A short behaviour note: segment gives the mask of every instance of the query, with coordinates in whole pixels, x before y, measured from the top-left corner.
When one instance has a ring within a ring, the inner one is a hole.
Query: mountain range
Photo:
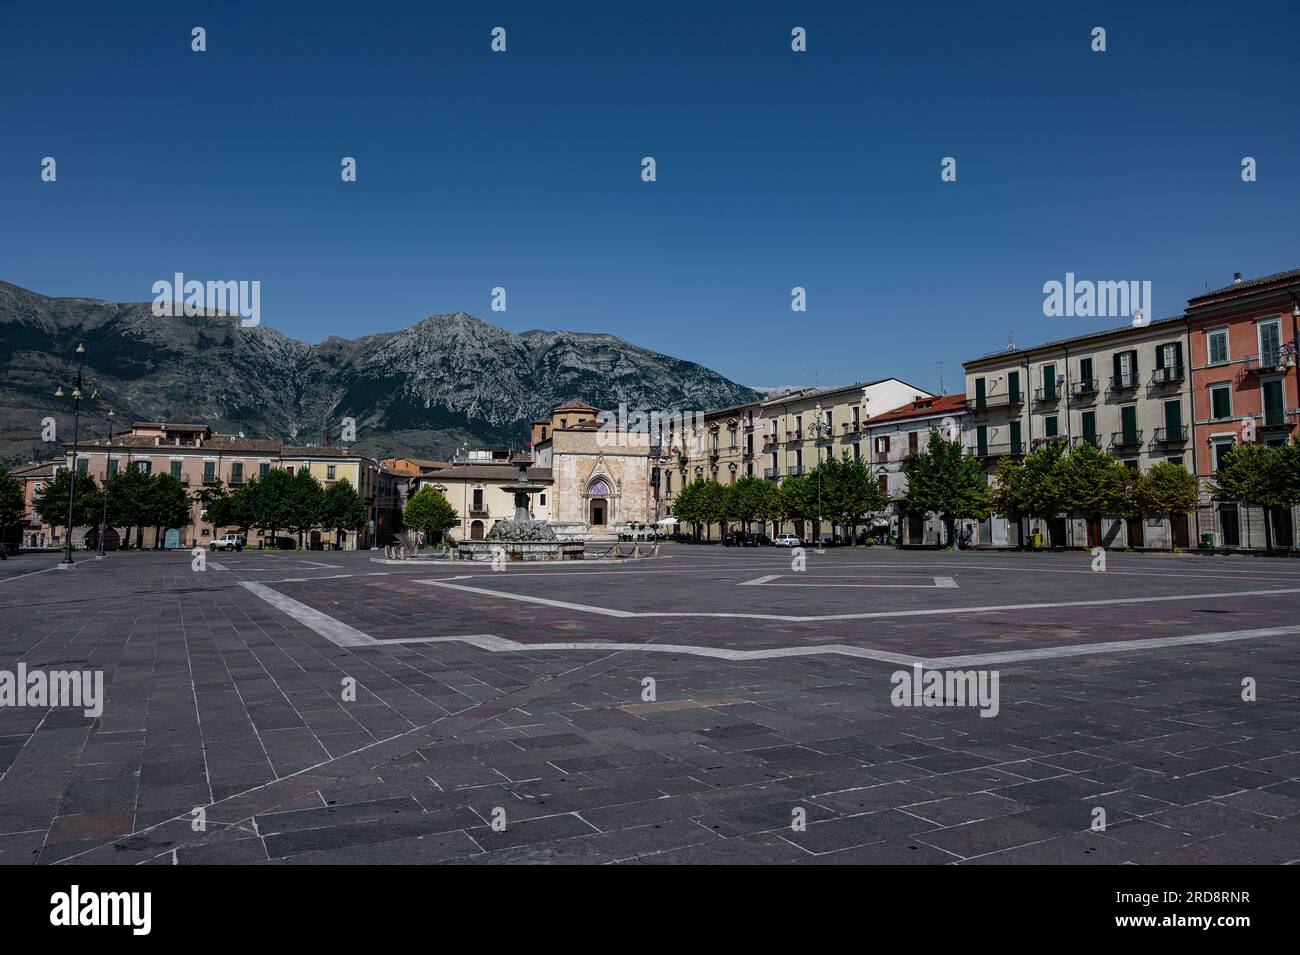
[[[83,437],[103,437],[108,426],[104,412],[112,406],[116,431],[137,420],[204,423],[219,431],[301,444],[324,443],[327,433],[337,444],[344,416],[356,419],[356,439],[350,446],[372,456],[406,455],[442,459],[464,445],[523,445],[531,422],[566,400],[580,399],[598,407],[697,411],[755,400],[760,394],[700,365],[645,349],[608,334],[537,330],[514,333],[462,312],[429,316],[401,330],[348,339],[330,337],[314,345],[285,336],[266,325],[243,328],[230,316],[155,317],[150,303],[121,303],[81,297],[50,297],[0,281],[0,460],[11,464],[59,456],[57,446],[42,441],[42,420],[55,418],[59,443],[72,439],[72,400],[52,396],[58,385],[69,393],[76,376],[76,343],[85,342],[85,375],[101,399],[81,405]]]

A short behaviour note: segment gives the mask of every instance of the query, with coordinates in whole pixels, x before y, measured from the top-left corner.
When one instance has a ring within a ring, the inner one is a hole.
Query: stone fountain
[[[504,485],[501,490],[514,493],[515,514],[512,519],[499,521],[490,529],[483,540],[465,540],[457,542],[457,558],[464,560],[487,561],[564,560],[583,559],[585,547],[581,541],[560,541],[548,522],[531,517],[531,496],[546,490],[546,485],[529,481],[527,471],[532,459],[526,455],[516,455],[511,461],[519,468],[516,483]]]

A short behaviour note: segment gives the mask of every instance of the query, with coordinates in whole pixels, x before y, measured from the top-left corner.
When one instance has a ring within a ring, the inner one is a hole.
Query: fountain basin
[[[575,560],[584,559],[585,544],[580,541],[469,540],[457,542],[457,559],[488,562],[492,561],[499,552],[504,554],[504,559],[508,561]]]

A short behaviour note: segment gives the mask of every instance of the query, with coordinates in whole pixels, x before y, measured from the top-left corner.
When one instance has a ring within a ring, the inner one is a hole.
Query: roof
[[[948,394],[912,402],[894,410],[873,416],[867,422],[868,426],[890,421],[929,416],[951,412],[965,411],[967,406],[966,394]]]
[[[64,462],[60,461],[35,462],[9,469],[9,474],[16,478],[29,478],[52,477],[56,467],[61,467]]]
[[[206,431],[210,430],[210,426],[203,424],[175,423],[167,422],[134,422],[132,427],[137,428],[164,429],[170,431],[182,431],[193,432]]]
[[[1284,285],[1300,282],[1300,267],[1252,279],[1244,279],[1194,297],[1188,300],[1189,306],[1206,303],[1211,300],[1223,298],[1231,298],[1241,294],[1262,289],[1267,286],[1277,284]]]
[[[187,444],[179,445],[156,441],[152,435],[115,435],[112,441],[84,440],[77,445],[79,449],[109,448],[114,449],[152,451],[159,453],[203,455],[217,453],[242,453],[285,458],[359,458],[364,456],[347,448],[324,446],[300,446],[284,445],[273,439],[241,438],[237,436],[215,435],[199,444]],[[72,448],[72,442],[67,442],[64,447]]]
[[[516,466],[501,464],[458,463],[436,471],[426,471],[417,476],[419,480],[437,480],[441,479],[460,480],[480,480],[517,479],[520,469]],[[552,480],[552,472],[551,468],[529,467],[527,473],[529,481],[544,481],[548,482]]]
[[[909,388],[918,394],[927,394],[925,390],[892,376],[848,385],[821,389],[809,388],[783,394],[760,402],[764,407],[772,405],[812,399],[819,399],[827,396],[860,391],[865,388],[891,381],[896,381]]]
[[[599,409],[580,400],[573,400],[559,405],[552,409],[552,414],[564,411],[582,411],[599,412]]]
[[[1012,356],[1023,356],[1033,353],[1061,348],[1076,343],[1106,338],[1124,333],[1131,333],[1135,335],[1149,333],[1153,330],[1159,332],[1162,328],[1186,324],[1186,319],[1181,314],[1152,321],[1145,325],[1138,326],[1130,325],[1118,326],[1022,348],[1013,348],[986,354],[963,363],[963,368]]]

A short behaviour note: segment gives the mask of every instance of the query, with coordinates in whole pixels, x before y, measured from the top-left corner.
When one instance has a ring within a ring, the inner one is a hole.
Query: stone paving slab
[[[339,568],[312,568],[294,555],[223,554],[225,570],[191,573],[187,555],[122,554],[61,574],[0,580],[0,668],[100,668],[108,697],[98,719],[67,708],[0,708],[0,863],[706,863],[1070,864],[1300,861],[1300,655],[1288,635],[1002,663],[999,714],[990,720],[969,707],[894,707],[888,662],[820,655],[729,661],[681,653],[586,650],[490,651],[457,642],[339,646],[239,586],[250,579],[297,594],[377,635],[413,627],[499,633],[521,639],[610,640],[611,628],[630,639],[753,647],[778,640],[850,640],[847,624],[602,618],[597,633],[587,616],[513,601],[485,610],[476,597],[419,584],[429,569],[374,568],[361,553],[328,556]],[[1295,617],[1300,598],[1286,595],[947,618],[876,621],[861,640],[923,657],[1183,631],[1261,628]],[[1111,585],[1074,572],[1081,556],[897,554],[837,552],[837,574],[859,563],[896,561],[898,577],[978,556],[981,573],[1021,600],[1095,598]],[[1111,566],[1133,570],[1115,592],[1283,588],[1300,577],[1288,562],[1111,556]],[[717,564],[712,576],[732,587],[725,601],[708,588],[684,587],[679,575],[626,574],[664,607],[734,607],[735,578],[754,559],[707,548],[677,548],[682,565]],[[1240,699],[1245,676],[1257,680],[1257,703]],[[1098,806],[1108,815],[1104,833],[1089,829]],[[841,607],[849,597],[796,596]],[[192,810],[203,807],[207,830],[195,831]],[[871,605],[905,606],[879,590]],[[656,700],[642,698],[646,677],[655,679]]]

